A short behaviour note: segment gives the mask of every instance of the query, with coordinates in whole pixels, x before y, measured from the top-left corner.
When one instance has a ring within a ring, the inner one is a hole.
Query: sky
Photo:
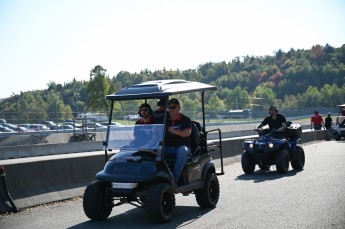
[[[50,82],[61,83],[90,79],[90,70],[99,65],[106,69],[111,78],[121,71],[138,72],[146,68],[152,71],[166,69],[176,70],[197,69],[199,65],[211,62],[231,62],[235,57],[272,55],[280,49],[287,53],[291,48],[307,50],[318,44],[323,46],[327,44],[339,49],[345,42],[345,0],[0,0],[0,98],[5,98],[28,91],[47,89]]]

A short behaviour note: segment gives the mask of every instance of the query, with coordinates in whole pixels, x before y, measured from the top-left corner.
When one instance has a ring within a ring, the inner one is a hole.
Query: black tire
[[[169,222],[172,218],[174,213],[175,207],[175,196],[171,186],[169,184],[163,183],[157,183],[159,184],[154,184],[148,188],[147,194],[146,197],[146,206],[149,217],[151,220],[157,223],[165,223]]]
[[[212,173],[208,173],[206,176],[205,182],[203,188],[199,189],[195,191],[196,200],[198,204],[200,207],[209,208],[214,207],[217,205],[219,197],[220,192],[219,183],[218,179],[216,175]]]
[[[258,165],[261,170],[265,171],[269,171],[270,169],[270,165],[264,164],[259,163],[261,164]]]
[[[103,220],[107,218],[110,214],[112,210],[113,205],[112,201],[112,197],[107,193],[107,188],[110,187],[110,183],[100,181],[96,181],[91,183],[86,187],[83,198],[83,206],[86,216],[92,220]]]
[[[291,165],[294,170],[302,170],[304,166],[305,162],[305,156],[303,148],[300,146],[296,146],[296,152],[294,152],[298,155],[296,155],[298,159],[296,160],[291,161]]]
[[[278,154],[276,157],[276,168],[279,174],[280,173],[287,173],[289,169],[289,155],[287,150],[286,149],[282,149]]]
[[[251,155],[246,151],[244,151],[242,155],[241,160],[242,170],[243,168],[244,173],[249,174],[250,174],[254,173],[255,167],[255,163],[253,158],[252,155]]]

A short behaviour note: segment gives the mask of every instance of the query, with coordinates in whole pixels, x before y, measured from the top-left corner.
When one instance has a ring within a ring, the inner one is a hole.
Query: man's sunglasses
[[[168,106],[168,109],[176,109],[178,107],[176,106]]]
[[[140,109],[141,113],[143,111],[148,111],[148,109],[144,108],[145,109]]]

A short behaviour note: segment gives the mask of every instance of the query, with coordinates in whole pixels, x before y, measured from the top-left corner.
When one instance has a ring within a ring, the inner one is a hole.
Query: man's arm
[[[191,132],[191,129],[187,128],[189,129],[178,130],[174,129],[175,128],[171,128],[173,129],[173,134],[181,137],[186,137],[190,136]]]

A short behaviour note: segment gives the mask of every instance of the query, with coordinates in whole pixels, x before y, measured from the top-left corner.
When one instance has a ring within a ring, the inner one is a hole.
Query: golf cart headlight
[[[254,145],[252,144],[254,143],[249,143],[248,147],[251,149],[252,149]]]
[[[112,185],[113,188],[116,189],[133,189],[137,187],[138,185],[138,183],[121,183],[113,182]]]
[[[268,143],[268,147],[271,148],[275,147],[274,146],[274,144],[272,143]]]

